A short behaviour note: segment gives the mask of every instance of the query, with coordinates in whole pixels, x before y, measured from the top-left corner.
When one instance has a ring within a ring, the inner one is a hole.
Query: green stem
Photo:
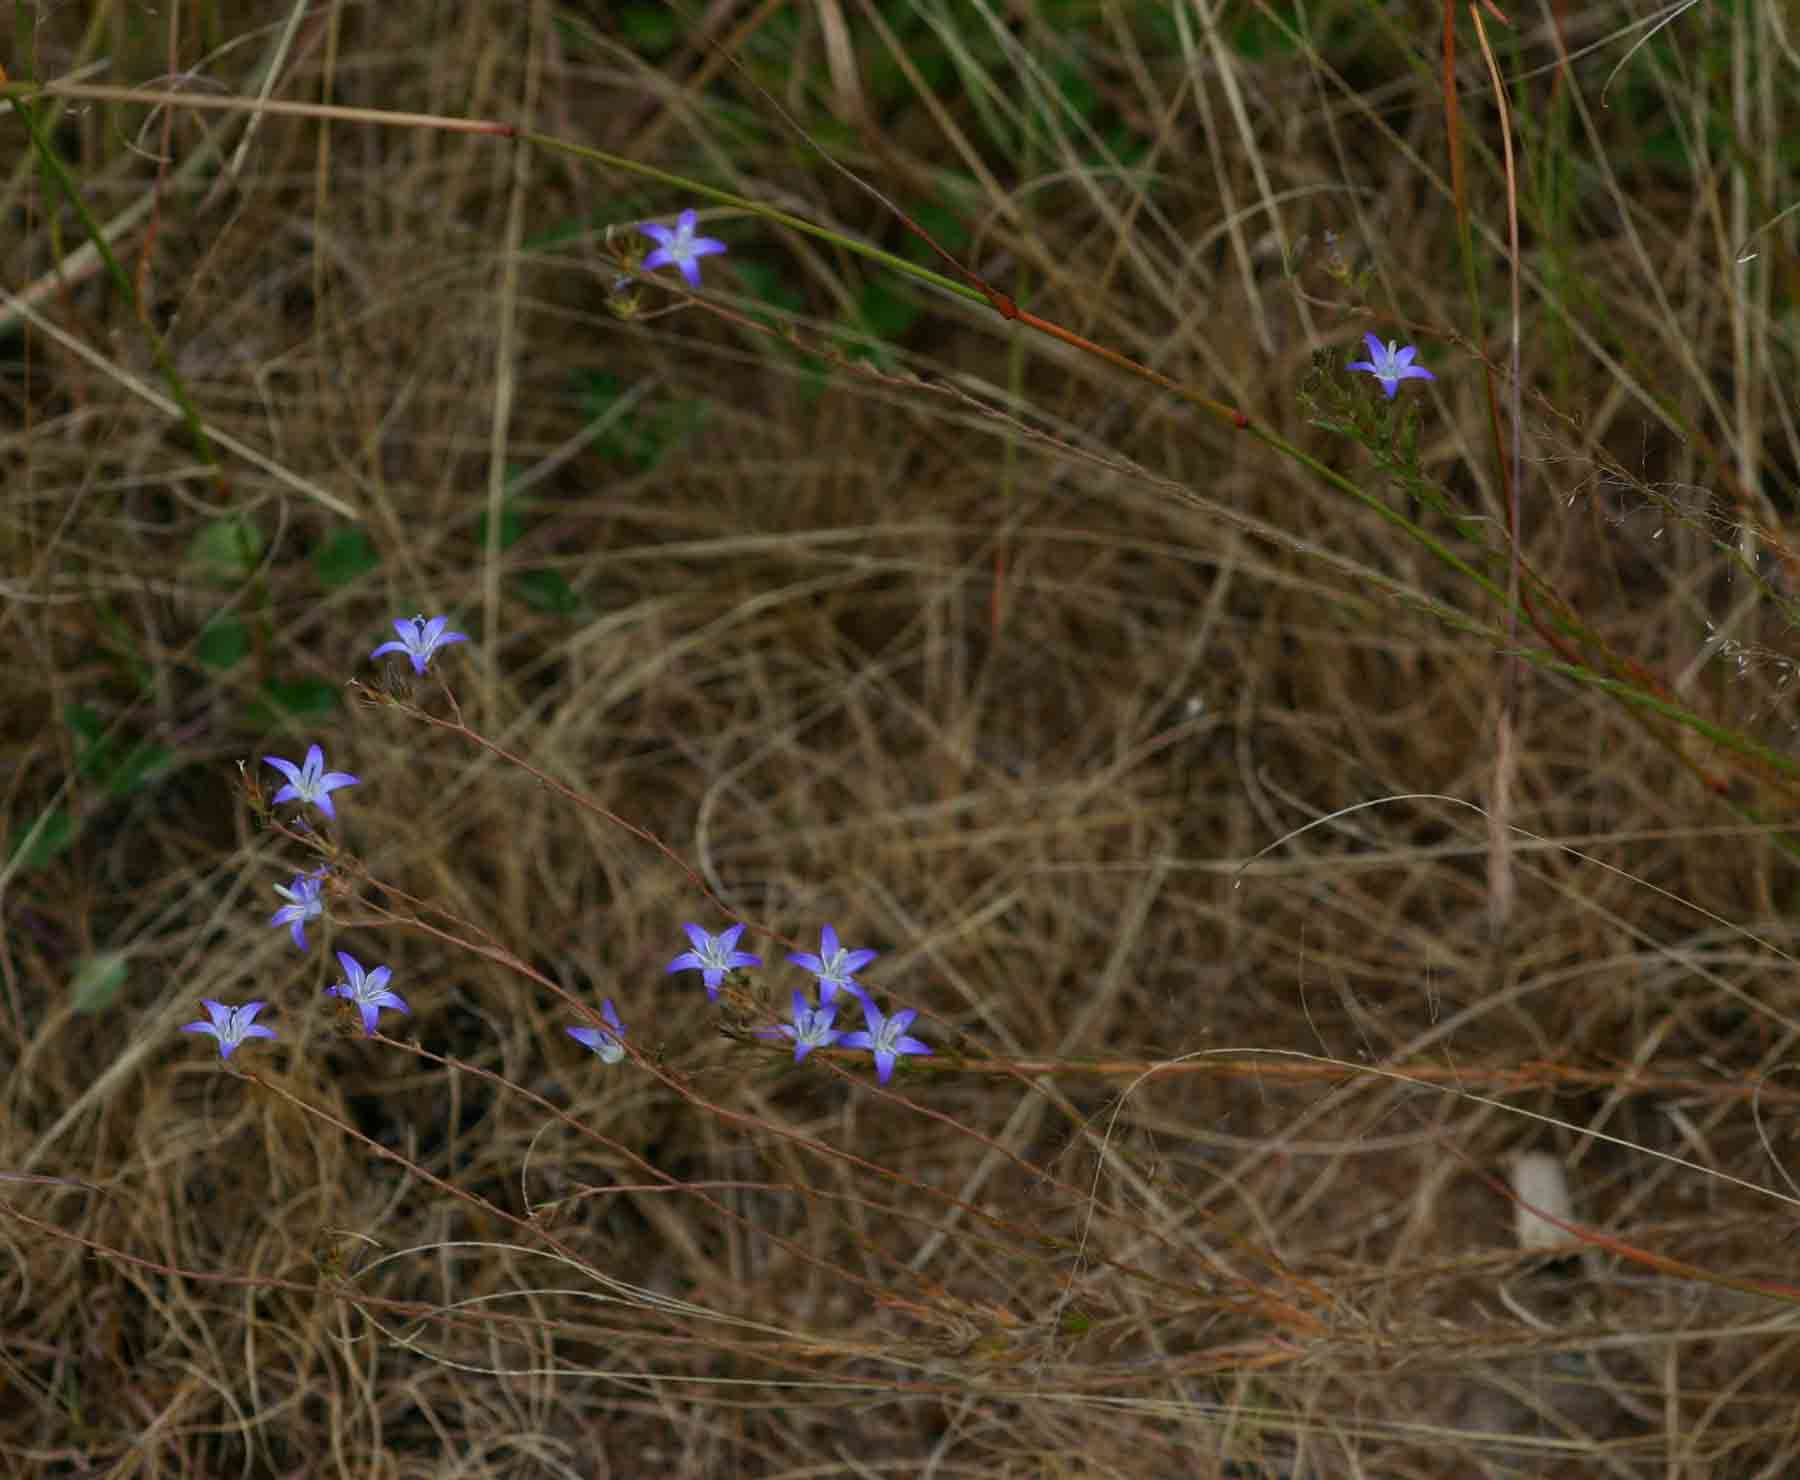
[[[129,274],[117,259],[98,220],[91,214],[76,184],[45,133],[35,111],[22,96],[13,97],[12,106],[26,125],[45,173],[67,199],[113,281],[131,307],[150,344],[154,358],[194,440],[196,452],[208,466],[218,471],[220,464],[197,409],[188,392],[164,340],[151,323]]]

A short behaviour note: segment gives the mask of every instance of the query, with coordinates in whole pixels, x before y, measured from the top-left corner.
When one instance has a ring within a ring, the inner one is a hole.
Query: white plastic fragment
[[[1514,1160],[1511,1171],[1512,1189],[1519,1202],[1514,1205],[1515,1235],[1521,1248],[1529,1253],[1567,1245],[1573,1236],[1535,1211],[1568,1222],[1573,1222],[1572,1203],[1563,1162],[1545,1151],[1523,1152]]]

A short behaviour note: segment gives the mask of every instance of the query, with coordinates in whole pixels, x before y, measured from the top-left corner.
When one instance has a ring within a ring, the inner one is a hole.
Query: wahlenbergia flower
[[[365,1036],[371,1036],[376,1028],[380,1011],[388,1007],[408,1014],[411,1010],[400,996],[387,988],[391,970],[384,965],[367,972],[356,959],[345,952],[338,951],[337,956],[348,979],[328,987],[326,991],[354,1004],[360,1010]]]
[[[1364,337],[1370,356],[1370,360],[1350,362],[1346,369],[1370,373],[1380,381],[1387,397],[1391,399],[1395,396],[1399,381],[1413,378],[1436,380],[1435,374],[1413,362],[1418,352],[1412,345],[1401,347],[1391,340],[1384,344],[1374,333],[1365,332]]]
[[[759,1036],[772,1037],[784,1035],[794,1042],[796,1062],[800,1061],[814,1048],[832,1046],[844,1035],[833,1026],[838,1004],[824,996],[817,1008],[812,1007],[803,991],[796,989],[793,993],[793,1022],[757,1030]]]
[[[305,923],[323,916],[322,883],[322,871],[311,874],[297,875],[288,886],[276,884],[273,889],[288,903],[272,915],[269,924],[273,926],[290,925],[292,937],[297,947],[304,951],[308,948],[305,932]]]
[[[837,1041],[840,1048],[868,1048],[874,1055],[879,1080],[884,1084],[889,1081],[896,1061],[902,1055],[932,1054],[931,1047],[904,1032],[917,1015],[913,1009],[903,1009],[885,1018],[865,996],[863,1005],[867,1029],[846,1033]]]
[[[264,761],[282,773],[288,781],[272,798],[273,805],[292,800],[316,805],[328,817],[335,818],[335,810],[329,794],[334,789],[359,783],[359,778],[346,773],[325,771],[323,754],[320,746],[314,744],[308,750],[303,765],[299,766],[280,757],[264,756]]]
[[[728,973],[741,967],[762,965],[761,958],[735,950],[736,943],[746,927],[742,924],[733,925],[714,937],[697,924],[687,922],[683,928],[694,948],[674,958],[666,969],[668,974],[692,969],[701,971],[709,998],[716,1000],[721,984]]]
[[[465,634],[445,631],[448,618],[440,615],[427,621],[421,614],[412,619],[396,619],[393,624],[399,635],[399,641],[387,641],[372,652],[370,658],[378,658],[390,652],[405,652],[409,658],[416,674],[423,675],[438,647],[468,640]]]
[[[681,212],[674,229],[655,223],[642,223],[636,229],[660,244],[645,256],[642,265],[647,271],[666,266],[677,266],[690,287],[699,287],[701,279],[698,257],[715,253],[723,253],[728,250],[725,244],[714,239],[694,235],[697,222],[696,211],[689,209]]]
[[[819,953],[789,953],[788,962],[801,966],[814,974],[819,983],[821,1004],[829,1003],[841,988],[860,994],[861,989],[853,974],[874,960],[880,954],[872,949],[846,950],[841,948],[834,927],[828,924],[821,930],[821,949]]]
[[[273,1038],[277,1036],[273,1029],[254,1023],[254,1018],[267,1003],[256,1000],[235,1007],[210,999],[202,999],[211,1020],[207,1022],[195,1022],[183,1025],[182,1031],[209,1034],[217,1039],[222,1060],[228,1058],[247,1039],[255,1037]]]
[[[626,1027],[619,1018],[613,1000],[608,998],[603,1001],[602,1015],[609,1027],[571,1026],[564,1030],[573,1038],[597,1054],[604,1063],[611,1064],[617,1063],[625,1057],[623,1042]]]

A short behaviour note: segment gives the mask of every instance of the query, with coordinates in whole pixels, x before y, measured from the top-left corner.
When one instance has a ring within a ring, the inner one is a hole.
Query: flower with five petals
[[[793,993],[793,1021],[757,1030],[758,1036],[773,1037],[784,1035],[794,1042],[794,1061],[802,1061],[813,1048],[832,1046],[844,1036],[833,1026],[838,1004],[825,996],[816,1009],[811,1005],[803,991],[795,989]]]
[[[287,783],[272,797],[272,805],[292,800],[315,805],[328,817],[335,818],[335,810],[329,794],[332,790],[359,783],[359,779],[347,773],[325,771],[322,749],[316,743],[309,748],[303,764],[299,766],[280,757],[264,756],[264,761],[287,777]]]
[[[837,1043],[840,1048],[867,1048],[873,1053],[880,1083],[888,1083],[898,1057],[909,1054],[931,1055],[932,1051],[928,1045],[904,1032],[917,1015],[913,1009],[903,1009],[885,1018],[874,1004],[864,997],[863,1006],[867,1028],[845,1034]]]
[[[323,870],[314,873],[296,876],[289,885],[274,885],[275,892],[289,902],[273,914],[269,922],[271,926],[289,925],[295,945],[303,951],[309,949],[305,934],[305,923],[323,916],[322,884]]]
[[[607,1027],[571,1026],[564,1029],[570,1036],[594,1052],[605,1064],[616,1064],[626,1056],[623,1041],[625,1026],[620,1019],[612,998],[603,1001],[602,1014]]]
[[[1385,345],[1372,333],[1365,332],[1364,339],[1370,356],[1370,360],[1349,362],[1346,369],[1370,373],[1380,381],[1386,396],[1394,399],[1400,380],[1413,378],[1436,380],[1435,374],[1413,362],[1418,352],[1412,345],[1402,347],[1390,340]]]
[[[374,1034],[381,1009],[393,1009],[409,1014],[410,1010],[402,998],[386,986],[391,974],[388,966],[379,966],[367,972],[353,956],[339,950],[336,954],[348,979],[326,988],[327,994],[340,997],[360,1009],[365,1037]]]
[[[239,1006],[231,1006],[212,999],[201,999],[211,1021],[184,1024],[182,1031],[208,1034],[218,1041],[221,1058],[227,1060],[244,1041],[254,1037],[273,1038],[277,1036],[274,1030],[253,1021],[266,1003],[254,1000]]]
[[[703,256],[727,251],[726,245],[714,239],[695,236],[697,216],[693,209],[681,211],[674,229],[655,223],[643,223],[636,228],[659,245],[645,256],[642,265],[647,271],[668,265],[677,267],[690,287],[697,288],[701,280],[698,259]]]
[[[871,949],[846,950],[841,947],[834,926],[827,924],[822,928],[820,953],[790,953],[787,959],[813,973],[819,982],[821,1004],[830,1002],[840,989],[845,989],[860,994],[861,990],[854,974],[875,959],[879,953]]]
[[[735,924],[714,937],[697,924],[689,923],[682,926],[694,948],[674,958],[665,970],[669,973],[691,970],[701,970],[709,998],[716,1000],[721,984],[728,973],[741,967],[762,965],[761,958],[734,949],[745,928],[743,924]]]
[[[468,640],[465,634],[445,631],[448,618],[441,615],[428,620],[419,615],[412,619],[396,619],[393,625],[399,634],[399,641],[391,640],[374,649],[370,658],[378,658],[390,652],[404,652],[409,658],[416,674],[423,675],[437,649],[443,646]]]

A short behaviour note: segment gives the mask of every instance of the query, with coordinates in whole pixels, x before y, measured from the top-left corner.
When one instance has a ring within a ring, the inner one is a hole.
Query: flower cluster
[[[862,1049],[871,1052],[880,1082],[888,1083],[901,1056],[932,1054],[931,1047],[907,1032],[917,1014],[910,1008],[883,1015],[856,975],[879,955],[874,949],[845,949],[831,924],[822,927],[818,952],[793,952],[786,959],[813,974],[818,1000],[799,989],[793,991],[791,1020],[759,1031],[761,1036],[791,1040],[796,1063],[818,1048]],[[667,973],[698,971],[709,997],[716,1001],[728,976],[744,968],[762,966],[761,958],[736,948],[746,926],[737,923],[716,934],[690,922],[683,927],[690,947],[669,962]],[[391,971],[385,964],[368,967],[347,951],[338,950],[343,977],[324,990],[357,1011],[365,1037],[375,1034],[383,1010],[411,1014],[407,1002],[390,987]],[[271,801],[311,806],[335,821],[331,792],[361,783],[353,774],[327,770],[322,747],[313,744],[300,765],[273,755],[263,759],[286,779]],[[287,927],[297,949],[307,951],[306,925],[325,918],[323,867],[274,888],[284,903],[269,919],[271,927]],[[226,1060],[249,1038],[276,1038],[273,1030],[254,1021],[266,1003],[254,1000],[237,1007],[203,998],[210,1020],[185,1024],[183,1030],[213,1036]],[[371,659],[397,651],[408,656],[416,674],[423,674],[440,647],[468,640],[464,634],[446,631],[448,618],[419,616],[394,622],[398,637],[374,649]],[[599,1023],[565,1027],[565,1032],[609,1065],[625,1058],[627,1030],[611,997],[603,1001]],[[669,260],[688,272],[694,256],[719,246],[692,239],[692,212],[686,212],[680,233],[665,244]],[[852,1000],[861,1008],[863,1028],[838,1027],[838,1010]]]
[[[793,1042],[795,1062],[802,1060],[815,1048],[857,1048],[871,1050],[880,1082],[887,1083],[900,1056],[933,1053],[928,1045],[906,1033],[917,1013],[907,1008],[888,1016],[881,1013],[854,975],[877,957],[876,950],[842,948],[833,925],[822,927],[820,951],[790,953],[788,960],[813,974],[819,996],[816,1005],[803,990],[793,990],[791,1020],[757,1032],[763,1037],[785,1037]],[[693,948],[671,960],[666,972],[699,971],[710,998],[716,999],[726,977],[735,969],[761,965],[761,959],[735,949],[744,927],[736,924],[714,936],[692,922],[683,927]],[[866,1028],[848,1031],[835,1025],[841,997],[853,998],[860,1004]]]
[[[300,765],[279,756],[263,756],[264,762],[282,775],[286,783],[271,797],[271,806],[291,802],[315,807],[329,819],[337,819],[331,792],[361,783],[350,773],[327,770],[322,747],[312,744]],[[367,969],[348,952],[336,952],[345,977],[324,990],[358,1009],[365,1037],[374,1034],[382,1010],[411,1013],[405,1001],[389,987],[390,969],[385,965]],[[217,1040],[222,1060],[227,1058],[250,1037],[276,1038],[274,1030],[253,1021],[266,1003],[254,1000],[237,1007],[203,998],[210,1020],[183,1025],[183,1031],[208,1034]],[[286,903],[269,918],[271,927],[287,926],[296,947],[307,951],[306,925],[324,917],[324,868],[273,887]],[[438,648],[467,639],[465,634],[446,631],[447,617],[420,617],[393,623],[401,639],[382,644],[369,655],[374,659],[392,651],[406,652],[416,673],[423,674]]]
[[[315,806],[335,820],[336,814],[329,792],[359,783],[359,778],[344,772],[326,771],[322,748],[314,743],[300,766],[276,756],[264,756],[265,762],[287,778],[287,783],[272,798],[273,805],[292,801]],[[359,1009],[365,1037],[374,1034],[381,1009],[411,1012],[401,997],[387,987],[391,969],[382,965],[368,971],[348,952],[337,953],[345,978],[324,989]],[[298,949],[307,950],[306,923],[324,917],[323,885],[324,869],[297,876],[287,885],[275,885],[275,892],[287,902],[270,917],[270,926],[287,926]],[[221,1009],[243,1015],[241,1032],[236,1030],[237,1017],[222,1021],[214,1003],[207,1003],[214,1022],[187,1024],[185,1030],[207,1032],[219,1039],[222,1058],[228,1058],[245,1036],[277,1036],[266,1027],[248,1025],[263,1003],[252,1003],[241,1009]],[[444,618],[431,623],[432,646],[451,639],[441,636]],[[424,656],[428,661],[432,647],[425,647]]]
[[[876,950],[843,948],[832,925],[822,927],[819,952],[792,952],[787,959],[814,975],[818,1000],[797,989],[792,994],[792,1019],[760,1033],[792,1040],[796,1062],[818,1048],[859,1048],[871,1052],[880,1082],[887,1083],[900,1057],[931,1054],[931,1048],[907,1032],[917,1014],[909,1008],[883,1015],[855,975],[877,957]],[[700,258],[728,251],[724,242],[698,235],[698,212],[682,209],[673,227],[646,220],[634,228],[656,245],[637,262],[622,254],[623,273],[614,283],[615,294],[628,288],[634,271],[675,267],[690,289],[701,284]],[[683,926],[691,947],[671,960],[667,972],[698,971],[710,999],[717,1000],[725,980],[737,970],[762,965],[760,958],[736,948],[745,926],[736,924],[714,935],[693,922]],[[271,801],[316,807],[328,820],[337,818],[331,792],[361,783],[353,774],[327,770],[321,746],[312,744],[300,764],[273,755],[262,758],[286,780]],[[326,989],[359,1011],[365,1037],[374,1033],[382,1010],[411,1011],[389,985],[389,967],[366,968],[348,952],[338,951],[345,978]],[[447,631],[447,616],[394,620],[396,636],[372,650],[371,659],[398,652],[408,659],[415,675],[424,675],[439,649],[468,640],[464,633]],[[298,950],[307,951],[306,924],[324,918],[324,869],[274,887],[284,903],[270,918],[271,927],[287,927]],[[1348,362],[1347,370],[1373,375],[1391,401],[1404,379],[1436,380],[1432,372],[1415,362],[1418,350],[1364,333],[1369,359]],[[225,1060],[248,1038],[277,1036],[253,1019],[266,1003],[255,1001],[236,1007],[203,998],[211,1020],[184,1025],[184,1030],[213,1035]],[[617,1063],[626,1055],[626,1029],[609,997],[596,1024],[566,1027],[565,1031],[607,1063]],[[837,1025],[838,1011],[851,998],[860,1006],[864,1027],[848,1030]]]

